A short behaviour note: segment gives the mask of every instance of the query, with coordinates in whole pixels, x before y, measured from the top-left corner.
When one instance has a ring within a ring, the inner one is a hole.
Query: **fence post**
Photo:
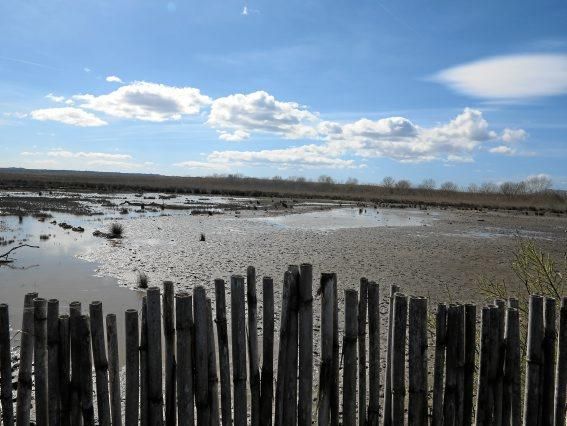
[[[193,367],[191,334],[192,298],[188,293],[182,292],[175,295],[176,323],[177,365],[176,366],[177,390],[177,412],[178,424],[181,426],[194,426],[194,404]]]
[[[7,304],[2,303],[0,306],[0,396],[2,408],[2,420],[4,425],[8,426],[12,426],[14,422],[13,413],[12,388],[12,371],[11,358],[10,337],[9,308]]]
[[[121,398],[120,371],[117,330],[116,315],[112,313],[113,314],[107,314],[106,321],[108,348],[109,368],[109,381],[112,423],[113,426],[122,426],[122,421]]]
[[[531,294],[529,304],[528,337],[527,347],[524,410],[524,425],[527,426],[540,424],[542,383],[541,384],[543,356],[542,349],[544,334],[543,305],[543,297]]]
[[[399,291],[399,287],[396,285],[391,285],[390,289],[389,306],[389,320],[388,325],[387,348],[384,393],[384,408],[383,426],[392,426],[392,410],[391,406],[392,402],[392,387],[391,383],[392,377],[391,369],[392,357],[392,344],[393,322],[393,311],[394,295]]]
[[[209,426],[210,420],[209,391],[208,392],[209,380],[208,337],[207,317],[206,294],[204,287],[198,286],[194,288],[193,300],[194,304],[195,349],[195,400],[197,411],[197,426]]]
[[[562,297],[560,312],[559,344],[558,357],[556,369],[555,407],[554,408],[555,425],[557,426],[565,424],[567,380],[567,297]]]
[[[276,384],[274,425],[281,426],[283,423],[283,415],[285,400],[285,379],[287,347],[289,338],[289,325],[290,303],[290,290],[289,281],[284,275],[284,282],[282,294],[282,299],[280,315],[280,333],[278,354],[277,380]],[[288,276],[289,272],[285,272]]]
[[[406,395],[405,378],[406,331],[407,325],[407,296],[397,292],[394,297],[394,305],[392,337],[392,357],[391,370],[392,402],[391,406],[392,410],[392,425],[397,426],[404,425],[405,393]]]
[[[221,279],[215,279],[216,318],[215,320],[217,328],[219,360],[221,395],[221,417],[223,426],[230,426],[232,422],[231,391],[230,374],[230,355],[228,339],[226,309],[225,282]]]
[[[81,347],[80,337],[81,319],[81,303],[77,301],[72,301],[69,306],[70,318],[70,347],[71,353],[70,357],[71,363],[70,394],[71,424],[80,426],[82,423],[82,415],[80,403],[81,399],[80,390],[80,377]]]
[[[342,424],[345,426],[354,426],[357,424],[356,419],[356,399],[357,377],[357,326],[358,296],[357,291],[353,289],[347,289],[345,292],[345,319],[343,347],[343,355],[344,359],[343,372],[343,420]]]
[[[367,420],[368,426],[378,426],[379,422],[379,408],[380,400],[379,396],[380,390],[380,306],[379,285],[373,281],[368,284],[368,320],[369,342],[369,386],[368,411]]]
[[[60,400],[59,377],[59,361],[58,357],[59,343],[59,301],[56,299],[49,299],[47,303],[47,332],[48,368],[47,373],[48,377],[48,418],[49,425],[61,425],[60,414]]]
[[[245,312],[244,308],[245,300],[244,277],[235,274],[231,278],[231,301],[232,327],[232,347],[234,396],[234,422],[235,426],[243,426],[247,424],[247,406],[246,383],[247,378],[246,365],[246,361]]]
[[[336,282],[336,274],[323,273],[321,276],[320,285],[318,292],[322,296],[321,301],[321,360],[319,374],[318,417],[318,424],[321,426],[329,426],[331,415],[330,411],[331,399],[331,391],[333,379],[332,374],[333,328],[333,303],[334,294],[333,283]]]
[[[157,287],[149,287],[146,294],[147,300],[147,358],[148,408],[148,425],[153,426],[163,424],[163,396],[162,391],[163,387],[162,374],[162,353],[161,312],[160,289]]]
[[[484,306],[482,309],[482,314],[481,319],[482,323],[481,330],[481,341],[479,367],[477,393],[476,416],[476,425],[489,425],[491,421],[490,413],[488,410],[488,374],[490,359],[490,307]]]
[[[138,425],[139,417],[138,418],[139,408],[139,380],[140,376],[139,363],[139,337],[138,314],[137,310],[133,309],[129,309],[125,311],[125,334],[126,356],[126,379],[125,402],[125,426],[134,426]]]
[[[142,308],[140,330],[140,426],[148,426],[149,409],[148,392],[148,347],[147,312],[147,296],[142,297]]]
[[[464,424],[464,409],[465,387],[465,310],[465,306],[460,303],[457,307],[458,314],[457,317],[457,349],[456,372],[456,379],[455,414],[456,424],[460,425]]]
[[[505,331],[506,355],[505,361],[504,382],[503,415],[503,424],[508,425],[512,424],[517,426],[521,424],[521,396],[520,345],[519,312],[517,309],[508,306],[507,310]]]
[[[338,310],[338,296],[337,283],[336,279],[333,283],[333,290],[334,294],[333,301],[333,342],[332,363],[333,379],[331,391],[331,426],[339,426],[339,358],[340,354],[339,352],[340,348],[339,337]]]
[[[257,325],[257,303],[256,280],[256,274],[254,266],[248,266],[246,283],[247,289],[246,294],[247,298],[248,316],[247,320],[248,328],[248,342],[250,382],[251,406],[251,412],[250,422],[251,426],[259,426],[260,396],[260,381],[259,358],[258,346]]]
[[[464,327],[464,343],[465,347],[464,362],[464,383],[463,406],[463,425],[468,426],[472,424],[473,414],[473,402],[474,380],[475,367],[476,345],[476,306],[472,304],[465,304]]]
[[[438,304],[436,315],[435,353],[434,364],[434,377],[433,390],[432,413],[432,426],[443,426],[443,391],[445,362],[446,342],[447,320],[447,305],[443,304]]]
[[[313,375],[313,308],[312,304],[313,300],[312,289],[312,265],[303,263],[300,267],[299,296],[299,307],[298,318],[299,334],[298,338],[299,354],[299,377],[298,400],[298,425],[305,426],[310,426],[312,422],[312,403]]]
[[[25,295],[22,322],[20,346],[20,360],[18,376],[16,416],[17,426],[29,426],[30,420],[30,416],[32,384],[32,372],[34,341],[33,337],[34,325],[34,307],[33,300],[39,295],[36,293],[29,293]]]
[[[47,301],[42,298],[34,298],[34,365],[35,387],[35,404],[36,426],[47,426],[48,422],[48,385],[47,370],[48,364],[47,341]]]
[[[103,313],[102,303],[99,301],[93,301],[89,305],[93,360],[96,376],[96,387],[98,418],[100,423],[106,425],[111,423],[109,391],[108,364],[105,341]]]
[[[458,351],[459,327],[459,306],[451,304],[448,309],[447,317],[446,346],[445,385],[443,413],[443,425],[452,425],[456,424],[457,414],[456,416],[457,402],[457,373]]]
[[[163,281],[163,329],[165,348],[165,421],[165,426],[175,426],[177,422],[176,419],[176,391],[175,374],[176,370],[175,347],[175,332],[174,309],[174,284],[170,281]]]
[[[544,331],[543,354],[544,359],[542,377],[542,426],[552,426],[554,421],[554,401],[555,379],[556,347],[557,340],[556,317],[556,302],[554,298],[546,297],[544,308]]]
[[[80,404],[82,412],[83,422],[85,426],[95,426],[93,399],[92,363],[91,356],[91,335],[88,315],[81,315],[78,320],[79,356],[79,372]]]
[[[298,292],[299,282],[299,271],[298,267],[294,265],[290,265],[288,271],[285,275],[284,279],[288,284],[290,288],[288,324],[289,333],[286,348],[286,365],[284,387],[283,425],[297,425],[297,419],[298,365],[298,308],[299,296]]]
[[[58,355],[59,373],[60,405],[60,418],[62,426],[70,426],[70,348],[69,315],[60,315],[58,323],[59,345]]]
[[[408,343],[409,367],[408,371],[409,381],[409,392],[408,415],[409,425],[414,425],[419,426],[427,424],[427,413],[428,373],[427,352],[428,348],[427,335],[427,299],[420,297],[410,297],[409,304],[409,334]]]
[[[263,277],[263,313],[262,317],[263,325],[263,336],[262,341],[263,349],[261,379],[261,397],[260,424],[264,426],[272,426],[273,388],[273,378],[274,374],[273,367],[274,326],[274,304],[273,281],[270,277]],[[229,409],[230,407],[230,392],[229,394]],[[228,356],[228,347],[227,349],[227,358]]]
[[[495,418],[496,424],[502,424],[503,404],[503,388],[505,349],[504,333],[505,333],[505,309],[506,304],[504,300],[498,299],[495,302],[498,314],[498,331],[497,342],[498,340],[497,349],[498,347],[497,356],[498,361],[497,364],[497,372],[495,386]]]
[[[367,388],[366,365],[366,326],[368,303],[368,280],[365,278],[361,278],[360,281],[359,292],[358,315],[358,387],[358,422],[359,426],[366,426],[367,418],[366,407],[367,397],[366,386]]]
[[[214,336],[212,313],[212,307],[211,300],[207,298],[207,328],[209,337],[208,342],[208,355],[209,377],[209,395],[210,419],[211,426],[217,426],[220,424],[219,419],[219,406],[218,383],[216,360],[216,350]]]

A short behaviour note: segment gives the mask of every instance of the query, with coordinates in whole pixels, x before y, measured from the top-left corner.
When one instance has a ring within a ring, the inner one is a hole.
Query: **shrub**
[[[123,235],[123,225],[118,223],[112,223],[110,226],[110,236],[113,238],[121,238]]]
[[[149,280],[147,275],[143,272],[142,271],[138,271],[137,282],[138,288],[143,289],[147,289],[148,287]]]

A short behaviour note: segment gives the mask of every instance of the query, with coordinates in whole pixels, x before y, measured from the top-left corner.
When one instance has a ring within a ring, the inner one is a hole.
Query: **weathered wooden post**
[[[457,321],[458,319],[457,346],[456,377],[455,417],[456,423],[460,425],[464,424],[464,409],[465,387],[465,310],[465,306],[461,304],[457,305],[458,312]]]
[[[34,365],[35,387],[35,402],[36,426],[48,426],[48,381],[47,372],[48,364],[47,341],[47,301],[42,298],[34,298]]]
[[[368,284],[368,320],[369,342],[369,387],[368,410],[367,422],[369,426],[379,426],[379,410],[380,398],[379,399],[380,388],[380,306],[379,285],[373,281]]]
[[[109,375],[109,383],[111,410],[112,422],[113,426],[122,426],[121,396],[120,371],[117,330],[116,315],[112,313],[106,315],[106,324],[108,347]]]
[[[544,335],[543,298],[537,295],[531,295],[529,303],[528,338],[526,360],[525,396],[524,401],[524,425],[527,426],[540,424],[542,384],[541,381],[542,375],[543,355],[542,350]]]
[[[210,426],[219,426],[219,406],[218,381],[216,359],[216,351],[214,338],[213,321],[211,300],[207,298],[207,328],[209,337],[208,342],[208,356],[209,378],[209,395],[210,419]]]
[[[12,394],[12,373],[11,358],[10,335],[9,308],[7,304],[2,303],[0,306],[0,395],[2,410],[2,417],[3,425],[10,426],[14,425],[14,420]]]
[[[297,424],[303,426],[310,426],[312,422],[312,403],[313,381],[313,309],[312,305],[313,301],[312,286],[312,265],[303,263],[300,267],[299,298],[298,324],[299,328],[298,344],[299,350],[299,369],[298,406],[298,413]]]
[[[163,387],[162,374],[162,353],[161,312],[161,308],[160,291],[158,287],[149,287],[146,294],[147,300],[147,372],[148,396],[148,425],[153,426],[163,424],[163,396],[162,391]]]
[[[81,303],[77,301],[72,301],[69,306],[70,318],[70,347],[71,353],[70,357],[71,363],[70,394],[71,422],[73,426],[82,424],[82,416],[80,404],[80,377],[81,347],[80,337],[81,319]]]
[[[175,374],[176,370],[175,347],[175,332],[174,309],[174,284],[170,281],[163,281],[163,328],[165,347],[165,421],[165,426],[175,426],[177,422],[176,419],[176,381]]]
[[[197,426],[210,426],[209,385],[209,364],[208,341],[207,313],[206,294],[204,287],[198,286],[194,288],[193,300],[194,304],[195,349],[195,402],[197,410]]]
[[[345,426],[354,426],[357,424],[356,419],[356,398],[357,376],[357,353],[357,327],[358,295],[356,290],[348,288],[345,292],[345,330],[343,348],[344,365],[343,370],[343,420],[342,424]]]
[[[464,383],[463,406],[463,424],[467,426],[471,425],[473,416],[473,402],[474,380],[475,367],[476,345],[476,306],[472,304],[465,304],[464,329],[464,340],[465,348],[464,361]]]
[[[393,322],[393,311],[394,295],[399,291],[399,287],[396,285],[391,285],[390,289],[389,308],[389,317],[388,328],[387,347],[384,392],[384,401],[383,408],[384,412],[383,423],[384,426],[392,426],[392,410],[391,406],[392,402],[392,394],[391,379],[392,375],[391,371],[392,353],[392,344]]]
[[[273,376],[274,378],[273,363],[274,329],[274,304],[273,281],[270,277],[263,277],[263,313],[262,317],[263,325],[263,336],[262,341],[263,349],[261,379],[261,395],[260,424],[264,426],[272,426],[273,386]],[[229,394],[229,404],[230,402],[230,392]]]
[[[253,426],[259,426],[260,410],[260,381],[259,358],[258,340],[257,331],[257,303],[256,280],[256,272],[253,266],[247,267],[247,276],[246,283],[247,289],[246,293],[247,297],[248,316],[247,320],[248,326],[248,346],[249,358],[248,356],[250,377],[251,412],[250,423]]]
[[[20,346],[20,360],[18,376],[16,417],[17,426],[29,426],[30,420],[30,413],[32,393],[32,372],[34,341],[34,300],[39,295],[36,293],[29,293],[25,295],[22,322]]]
[[[445,385],[443,413],[443,425],[452,425],[457,424],[457,378],[458,352],[459,326],[460,322],[459,319],[460,311],[458,305],[451,304],[448,309],[447,317],[446,348]]]
[[[392,358],[391,369],[392,401],[391,405],[392,413],[392,425],[396,426],[400,426],[404,424],[405,395],[406,395],[405,378],[406,331],[407,325],[407,296],[397,292],[394,297],[394,305],[392,337]]]
[[[148,338],[147,315],[147,296],[142,297],[141,323],[140,326],[140,426],[147,426],[149,417],[148,382]]]
[[[83,422],[85,426],[95,426],[93,398],[92,364],[91,353],[91,337],[89,319],[89,315],[81,315],[79,318],[78,331],[79,355],[79,385],[80,405],[82,412]]]
[[[486,306],[482,308],[482,313],[480,360],[480,364],[478,378],[477,394],[476,413],[476,425],[478,426],[491,424],[492,419],[491,414],[488,410],[488,394],[489,382],[488,373],[490,361],[490,344],[491,346],[490,337],[490,307]]]
[[[366,410],[366,403],[367,399],[366,390],[367,385],[366,368],[366,326],[368,303],[368,281],[365,277],[360,279],[359,293],[358,316],[358,417],[358,422],[359,426],[366,426],[367,419]]]
[[[284,387],[283,425],[297,425],[297,419],[298,365],[298,321],[299,285],[299,268],[294,265],[290,265],[288,271],[285,275],[284,279],[290,287],[288,325],[289,334],[286,347],[286,365]]]
[[[194,426],[194,408],[193,359],[193,351],[191,338],[192,314],[192,298],[188,293],[182,292],[175,295],[176,321],[176,328],[177,360],[176,370],[177,384],[177,417],[179,426]]]
[[[432,417],[431,426],[443,426],[443,392],[445,363],[446,343],[447,321],[447,305],[443,304],[438,304],[436,315],[435,353],[434,364],[434,377],[433,390],[432,413]]]
[[[546,297],[544,307],[544,330],[543,353],[542,390],[542,426],[553,426],[554,420],[554,402],[555,380],[556,350],[557,337],[556,320],[556,301],[554,298]]]
[[[275,399],[275,407],[274,422],[276,426],[281,426],[283,423],[283,415],[285,400],[285,382],[287,348],[289,337],[289,325],[290,303],[290,293],[291,289],[289,283],[289,279],[284,276],[284,282],[282,294],[282,301],[280,315],[280,321],[278,357],[277,377]],[[285,274],[289,275],[289,271]]]
[[[322,296],[321,301],[321,360],[319,374],[319,382],[318,411],[318,424],[321,426],[327,426],[330,424],[331,414],[330,410],[331,400],[331,389],[334,378],[332,376],[333,326],[334,284],[336,281],[336,274],[323,273],[321,276],[319,292]]]
[[[494,301],[497,308],[498,316],[498,328],[497,345],[498,349],[497,354],[497,366],[495,382],[495,418],[496,424],[502,424],[503,402],[503,387],[504,371],[505,349],[505,343],[504,339],[505,335],[505,320],[506,302],[500,298]]]
[[[556,374],[555,401],[554,411],[555,426],[565,425],[567,384],[567,297],[562,297],[560,312],[559,344]]]
[[[139,336],[138,313],[136,309],[129,309],[125,311],[125,331],[126,361],[126,379],[125,402],[125,426],[134,426],[138,425],[139,417],[139,384],[140,380],[139,357]]]
[[[331,391],[331,426],[339,426],[339,376],[340,352],[339,334],[338,311],[338,294],[337,283],[336,279],[333,283],[333,290],[334,294],[333,301],[333,341],[332,364],[332,377],[333,379]]]
[[[48,361],[48,417],[49,425],[61,425],[60,410],[59,365],[59,357],[58,353],[59,347],[59,301],[56,299],[49,299],[47,303],[47,339]]]
[[[60,418],[62,426],[70,426],[70,370],[70,334],[69,315],[59,315],[58,329],[59,337],[58,361],[59,367],[59,375],[60,403]]]
[[[503,408],[503,424],[508,425],[521,425],[521,377],[520,354],[520,337],[519,310],[508,306],[507,310],[505,332],[506,353],[505,354],[504,389]]]
[[[103,309],[101,301],[92,301],[89,306],[92,349],[96,380],[97,407],[98,411],[98,417],[100,424],[108,425],[111,421],[109,392],[108,363],[106,349],[104,329]]]
[[[230,370],[230,355],[228,339],[227,325],[226,306],[225,283],[223,279],[215,279],[216,319],[218,342],[220,378],[221,394],[221,418],[223,426],[230,426],[232,422],[231,391]]]
[[[427,413],[428,373],[427,352],[428,348],[427,335],[427,299],[420,297],[410,297],[409,304],[409,332],[408,345],[409,367],[408,371],[409,383],[408,420],[410,426],[413,425],[419,426],[427,424]]]
[[[247,424],[247,406],[246,383],[247,379],[246,362],[245,309],[245,300],[244,277],[234,274],[231,278],[231,301],[232,329],[232,349],[233,371],[234,399],[234,422],[235,426],[243,426]]]
[[[498,404],[502,402],[498,398],[498,383],[499,365],[500,343],[500,319],[501,317],[498,306],[494,305],[490,305],[490,328],[489,332],[490,340],[490,350],[488,376],[488,402],[487,407],[492,422],[497,425],[496,418],[499,409]]]

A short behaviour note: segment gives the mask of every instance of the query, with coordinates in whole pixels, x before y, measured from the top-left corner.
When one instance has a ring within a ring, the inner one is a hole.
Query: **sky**
[[[548,174],[556,188],[567,188],[567,2],[557,1],[478,1],[360,0],[210,0],[206,1],[112,0],[3,0],[0,4],[0,167],[14,167],[155,173],[186,176],[238,173],[250,176],[317,177],[325,173],[340,181],[353,177],[364,183],[377,183],[386,175],[418,183],[426,178],[460,184],[521,180],[533,175]]]

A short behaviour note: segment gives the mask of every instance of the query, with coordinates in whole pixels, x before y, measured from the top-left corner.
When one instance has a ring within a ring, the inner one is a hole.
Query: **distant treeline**
[[[356,179],[350,178],[341,184],[325,174],[314,181],[299,177],[284,178],[277,176],[270,178],[253,178],[234,174],[203,177],[182,177],[147,174],[75,171],[35,170],[15,168],[0,169],[0,189],[27,189],[31,190],[62,189],[109,192],[120,191],[147,192],[167,192],[171,193],[271,197],[283,197],[340,199],[376,203],[392,203],[498,209],[549,211],[557,213],[567,213],[567,192],[551,189],[551,180],[545,176],[535,176],[520,182],[505,182],[499,185],[492,183],[472,184],[462,189],[452,182],[445,182],[438,186],[433,179],[426,179],[416,186],[407,180],[396,180],[386,176],[380,184],[360,184]]]

